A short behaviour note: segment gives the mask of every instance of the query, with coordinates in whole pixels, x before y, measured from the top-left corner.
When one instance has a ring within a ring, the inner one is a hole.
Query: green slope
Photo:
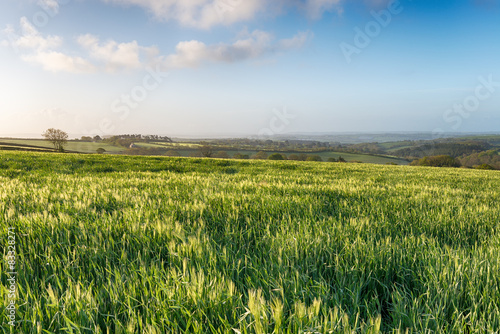
[[[16,333],[351,333],[410,332],[463,333],[492,333],[500,331],[500,209],[500,172],[359,164],[287,162],[0,152],[0,229],[4,232],[0,252],[7,257],[7,235],[10,227],[15,240],[16,302]],[[4,261],[2,267],[0,318],[7,319],[8,263]]]

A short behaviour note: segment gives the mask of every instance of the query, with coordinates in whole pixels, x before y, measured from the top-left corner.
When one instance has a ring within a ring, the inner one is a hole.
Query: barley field
[[[4,255],[1,263],[0,314],[1,333],[446,333],[498,333],[500,328],[500,173],[495,171],[355,164],[279,161],[257,161],[0,152],[0,252]],[[15,267],[15,327],[9,325],[9,301],[11,264]],[[10,251],[12,233],[15,237],[15,257]]]

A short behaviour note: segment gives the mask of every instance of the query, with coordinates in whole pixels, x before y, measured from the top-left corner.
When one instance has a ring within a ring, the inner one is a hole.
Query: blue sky
[[[68,131],[72,137],[126,133],[158,134],[176,136],[251,136],[303,132],[383,132],[387,131],[500,132],[500,5],[498,0],[425,1],[350,0],[60,0],[3,0],[0,4],[0,90],[0,136],[39,136],[47,127],[56,127]]]

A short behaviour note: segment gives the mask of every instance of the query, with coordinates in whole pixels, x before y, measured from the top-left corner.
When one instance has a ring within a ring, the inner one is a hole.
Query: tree
[[[99,154],[103,154],[107,151],[103,148],[99,148],[95,151]]]
[[[55,149],[60,152],[64,152],[64,146],[67,142],[68,138],[68,134],[67,133],[63,131],[58,129],[51,128],[47,130],[41,135],[46,138],[45,139],[49,141],[53,144]]]
[[[225,151],[219,151],[215,153],[213,157],[215,158],[224,159],[229,159],[229,156],[227,152]]]
[[[213,156],[215,152],[214,152],[213,148],[209,145],[208,144],[204,144],[204,145],[200,147],[200,152],[203,157],[205,157],[209,158]]]
[[[454,158],[452,156],[444,155],[441,155],[437,156],[427,156],[421,159],[413,161],[410,165],[415,166],[420,166],[441,167],[459,167],[461,166],[459,162]]]
[[[346,161],[343,157],[339,156],[338,161],[338,162],[342,162],[345,163]]]
[[[267,154],[267,153],[263,151],[258,151],[260,152],[257,152],[253,158],[256,159],[266,159],[268,155]]]
[[[234,159],[249,159],[249,155],[245,154],[237,153],[236,152],[233,156]]]
[[[285,160],[285,158],[282,154],[278,153],[275,153],[271,154],[268,158],[268,160]]]
[[[308,156],[307,161],[323,161],[321,157],[322,156],[316,155],[310,155],[312,156]]]
[[[329,162],[337,162],[337,158],[336,160],[334,157],[330,157],[326,160]]]
[[[490,170],[494,170],[494,169],[491,165],[487,164],[482,164],[474,167],[475,169]]]

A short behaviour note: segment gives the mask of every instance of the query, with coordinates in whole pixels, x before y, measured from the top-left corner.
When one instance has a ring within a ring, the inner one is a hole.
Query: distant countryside
[[[500,135],[474,135],[433,140],[414,140],[408,139],[393,141],[352,143],[352,138],[330,138],[344,140],[344,142],[305,139],[235,139],[181,140],[163,136],[141,135],[119,135],[102,138],[99,136],[68,140],[64,147],[67,152],[136,155],[172,156],[187,157],[200,157],[226,159],[256,159],[338,162],[365,163],[405,165],[439,166],[487,169],[500,169]],[[19,150],[49,152],[56,150],[48,140],[0,138],[0,150]],[[384,135],[377,135],[383,139]]]

